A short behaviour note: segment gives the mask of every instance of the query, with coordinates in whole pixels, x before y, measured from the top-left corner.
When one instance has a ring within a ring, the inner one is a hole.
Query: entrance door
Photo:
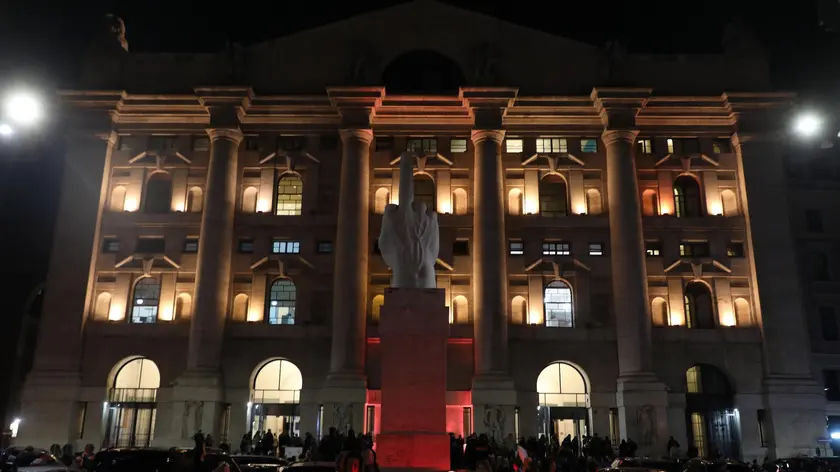
[[[290,435],[295,435],[300,436],[300,424],[299,405],[295,404],[258,404],[253,406],[252,415],[252,432],[260,431],[264,433],[270,429],[274,435],[285,432]]]
[[[114,404],[109,409],[106,443],[111,447],[149,447],[153,438],[156,409],[154,405],[134,404]]]
[[[540,426],[540,433],[548,438],[552,436],[557,437],[561,443],[566,436],[571,435],[572,439],[577,438],[581,441],[583,436],[588,435],[588,409],[579,407],[560,407],[540,406],[538,409],[538,422]]]

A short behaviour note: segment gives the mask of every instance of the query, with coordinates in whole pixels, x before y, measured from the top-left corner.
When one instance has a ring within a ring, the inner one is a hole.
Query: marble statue
[[[384,211],[381,233],[379,237],[379,247],[383,258],[392,271],[391,286],[395,288],[436,288],[436,283],[434,265],[439,253],[439,235],[438,216],[434,208],[426,208],[425,203],[413,203],[413,164],[415,157],[410,153],[403,153],[400,160],[399,181],[399,205],[388,204]]]

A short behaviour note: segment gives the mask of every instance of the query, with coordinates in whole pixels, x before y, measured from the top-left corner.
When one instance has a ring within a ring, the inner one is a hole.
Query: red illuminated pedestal
[[[446,429],[446,383],[447,345],[449,333],[449,311],[445,304],[445,291],[441,289],[402,289],[390,288],[386,290],[384,305],[381,310],[380,332],[381,344],[381,428],[377,440],[377,461],[382,469],[419,469],[433,471],[449,471],[449,439]]]

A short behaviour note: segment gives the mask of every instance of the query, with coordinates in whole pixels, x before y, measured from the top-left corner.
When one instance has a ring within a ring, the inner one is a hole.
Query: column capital
[[[365,143],[370,144],[372,141],[374,136],[371,129],[340,129],[340,136],[343,142],[353,139],[365,142]]]
[[[238,128],[225,128],[222,127],[218,128],[207,128],[206,131],[212,142],[219,139],[227,139],[232,141],[238,144],[243,140],[244,136],[243,132]]]
[[[622,141],[632,145],[634,143],[639,132],[638,130],[611,130],[607,129],[602,134],[602,140],[606,146],[618,141]]]
[[[505,134],[505,130],[492,130],[476,129],[471,131],[471,139],[474,144],[477,145],[486,140],[492,140],[498,144],[502,142],[504,138]]]
[[[646,88],[594,88],[590,96],[594,106],[597,111],[605,129],[614,129],[621,130],[635,127],[637,115],[641,109],[645,107],[652,93],[652,89]]]

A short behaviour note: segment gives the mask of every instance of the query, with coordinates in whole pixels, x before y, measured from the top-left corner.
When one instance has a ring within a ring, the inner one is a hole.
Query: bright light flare
[[[0,124],[0,136],[4,137],[8,137],[12,135],[13,133],[13,129],[10,125],[3,123],[4,124]]]
[[[8,119],[22,125],[32,125],[41,119],[42,115],[42,105],[38,99],[32,94],[18,92],[11,95],[5,100],[5,113]]]
[[[815,136],[821,131],[823,124],[822,118],[813,113],[803,113],[797,117],[794,123],[794,131],[799,135],[806,138]]]

